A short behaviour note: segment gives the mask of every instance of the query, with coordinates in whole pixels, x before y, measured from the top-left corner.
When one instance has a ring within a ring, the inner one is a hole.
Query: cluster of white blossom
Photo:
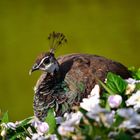
[[[84,98],[80,104],[80,108],[81,108],[86,111],[86,115],[89,118],[93,120],[99,124],[102,123],[105,127],[110,128],[112,125],[116,120],[116,115],[118,115],[125,119],[124,120],[118,127],[119,128],[134,129],[132,128],[139,129],[140,129],[140,114],[136,113],[140,111],[140,90],[136,90],[136,84],[140,82],[140,80],[135,80],[131,78],[130,78],[126,80],[127,84],[127,86],[125,92],[125,96],[128,96],[127,100],[123,100],[123,98],[121,94],[117,94],[115,93],[107,96],[107,100],[106,101],[109,106],[109,110],[106,108],[101,107],[100,103],[101,103],[100,87],[99,85],[95,85],[90,94],[87,98]],[[56,117],[56,119],[57,131],[60,136],[71,136],[71,133],[74,133],[79,125],[81,120],[84,116],[85,114],[83,114],[80,110],[73,113],[74,112],[68,113],[67,113],[62,117]],[[58,135],[56,134],[50,134],[49,132],[49,128],[50,130],[48,123],[39,121],[35,119],[31,119],[30,124],[36,130],[35,134],[29,127],[27,130],[30,136],[26,136],[26,140],[48,140],[46,139],[54,140],[58,140]],[[8,123],[4,123],[0,124],[1,130],[2,130],[0,135],[5,138],[8,129],[10,129],[15,131],[18,126],[19,126],[21,122],[15,122],[17,123],[9,122]],[[121,103],[125,103],[126,108],[121,108]],[[110,136],[115,135],[116,135],[116,132],[110,132],[109,134]]]

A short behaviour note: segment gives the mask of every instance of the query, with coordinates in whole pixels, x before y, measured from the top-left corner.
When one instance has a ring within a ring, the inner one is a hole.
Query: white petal
[[[127,106],[136,105],[140,103],[140,90],[139,90],[131,96],[126,102],[126,104]]]
[[[74,127],[68,126],[64,126],[62,125],[58,127],[58,133],[63,136],[67,135],[69,133],[74,131]]]
[[[128,84],[126,90],[125,94],[128,95],[132,93],[135,89],[136,85],[134,84]]]
[[[90,94],[90,96],[97,96],[99,98],[100,97],[99,92],[100,94],[100,89],[99,85],[96,84],[92,90]]]
[[[4,137],[6,136],[6,130],[5,129],[1,131],[1,136]]]

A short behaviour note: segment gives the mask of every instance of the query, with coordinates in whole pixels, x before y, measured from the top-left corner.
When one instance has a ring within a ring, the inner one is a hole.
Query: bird
[[[48,37],[50,50],[48,52],[44,52],[39,55],[36,60],[30,71],[30,74],[37,70],[41,70],[42,73],[37,82],[34,88],[34,99],[33,103],[34,115],[37,118],[41,121],[45,121],[46,115],[47,117],[48,110],[53,108],[55,112],[56,116],[63,116],[65,112],[70,112],[73,106],[78,106],[83,98],[89,97],[88,96],[95,85],[99,83],[100,79],[103,83],[105,80],[108,72],[111,72],[121,76],[122,78],[126,79],[132,76],[127,67],[120,63],[104,57],[96,55],[90,54],[86,54],[76,53],[64,55],[57,58],[55,56],[55,52],[57,48],[64,45],[67,41],[66,37],[63,33],[57,32],[51,32]]]

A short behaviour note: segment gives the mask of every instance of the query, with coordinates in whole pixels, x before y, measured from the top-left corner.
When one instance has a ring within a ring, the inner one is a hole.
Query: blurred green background
[[[8,110],[10,117],[12,121],[24,119],[26,117],[33,115],[32,103],[33,97],[33,88],[41,72],[37,72],[30,76],[29,77],[28,72],[34,62],[35,58],[40,52],[48,50],[48,42],[46,39],[49,33],[53,31],[59,31],[64,33],[68,39],[68,44],[63,47],[58,49],[56,53],[56,56],[62,55],[68,53],[78,52],[85,53],[91,53],[101,55],[121,62],[127,66],[134,66],[139,67],[140,65],[139,59],[140,47],[140,0],[76,0],[5,0],[1,0],[0,3],[0,108],[4,111]]]

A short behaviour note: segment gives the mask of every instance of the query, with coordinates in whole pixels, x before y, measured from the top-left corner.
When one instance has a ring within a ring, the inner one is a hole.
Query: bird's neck
[[[53,79],[54,79],[56,83],[60,82],[62,80],[61,76],[61,72],[60,69],[57,69],[57,71],[56,69],[52,75],[51,74],[52,78]]]
[[[59,68],[57,69],[52,73],[47,73],[46,72],[47,76],[46,82],[50,83],[50,80],[53,85],[54,87],[58,82],[59,84],[62,80],[62,76],[60,75],[62,75],[60,69]]]

